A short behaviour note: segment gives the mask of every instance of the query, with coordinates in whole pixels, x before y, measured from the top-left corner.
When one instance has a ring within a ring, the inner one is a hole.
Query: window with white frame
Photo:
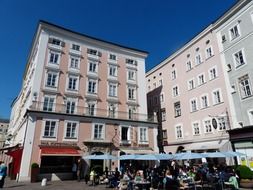
[[[111,83],[111,81],[108,85],[109,89],[108,96],[113,97],[117,97],[117,88],[118,84],[116,83]]]
[[[174,70],[171,72],[171,76],[172,80],[176,79],[177,75],[176,74],[176,70]]]
[[[162,109],[161,110],[161,117],[162,121],[166,121],[166,109],[164,108]]]
[[[234,59],[235,67],[237,68],[245,64],[246,64],[243,52],[242,50],[239,51],[234,54]]]
[[[57,121],[53,120],[46,120],[45,123],[43,135],[43,138],[55,138],[56,136],[57,125]]]
[[[179,139],[183,138],[183,134],[182,127],[183,126],[180,125],[176,126],[176,138]]]
[[[181,116],[181,107],[180,102],[176,102],[175,101],[174,106],[175,117],[177,117]]]
[[[55,96],[45,95],[44,98],[43,107],[43,111],[53,111],[54,109],[55,100]]]
[[[179,90],[178,86],[176,86],[172,88],[173,93],[173,97],[175,97],[179,95]]]
[[[205,133],[211,133],[212,131],[212,127],[211,120],[206,120],[205,119],[204,124]]]
[[[70,68],[75,69],[79,69],[79,65],[80,59],[79,57],[71,56],[70,57],[70,65],[69,63]]]
[[[134,106],[129,106],[128,109],[128,119],[135,119],[136,117],[136,107]]]
[[[95,110],[96,106],[96,102],[94,101],[88,101],[87,104],[87,114],[91,116],[94,116],[95,114],[95,112],[96,108]]]
[[[78,91],[78,87],[79,77],[74,75],[69,75],[68,78],[68,86],[67,90],[76,91]]]
[[[50,51],[49,56],[49,62],[50,64],[54,64],[59,65],[60,59],[60,53],[58,52]]]
[[[100,140],[104,139],[104,132],[105,128],[104,130],[104,124],[93,124],[93,139]]]
[[[88,71],[92,73],[97,73],[97,70],[98,64],[99,63],[90,61],[89,64],[89,66]]]
[[[208,107],[209,105],[208,100],[208,96],[207,95],[203,95],[202,97],[201,95],[201,108],[203,109]]]
[[[73,43],[71,49],[78,51],[80,51],[80,45],[74,44]]]
[[[187,71],[191,70],[192,68],[192,62],[191,61],[187,61],[186,66]]]
[[[128,58],[125,60],[127,64],[133,65],[137,66],[137,61],[132,59],[128,59]]]
[[[248,75],[245,75],[243,76],[238,79],[240,90],[240,94],[242,99],[247,98],[252,96],[252,89],[249,77]]]
[[[88,93],[93,94],[97,94],[97,80],[92,79],[88,79],[88,90],[87,88],[88,92]]]
[[[109,76],[113,77],[117,77],[117,66],[115,65],[109,65]]]
[[[77,138],[77,134],[78,132],[77,133],[78,128],[77,130],[78,123],[77,122],[73,122],[69,121],[66,123],[65,136],[65,138],[68,139],[75,139]]]
[[[88,54],[97,56],[98,55],[98,51],[94,49],[89,49],[88,47],[87,52]]]
[[[218,90],[213,91],[213,105],[214,105],[218,104],[222,102],[221,92],[218,88]]]
[[[232,40],[240,36],[239,27],[239,25],[236,25],[229,30],[231,39]]]
[[[222,131],[227,129],[227,120],[226,116],[222,116],[224,117],[218,117],[218,128],[221,132]]]
[[[57,87],[58,79],[58,73],[56,72],[48,71],[47,74],[46,87],[50,87],[54,88]]]
[[[249,109],[251,110],[248,110],[248,115],[250,124],[253,125],[253,109]]]
[[[139,142],[142,143],[147,143],[148,141],[148,128],[144,127],[140,127],[139,130]]]
[[[196,65],[198,65],[202,63],[201,55],[199,54],[195,56],[195,61]]]
[[[57,46],[61,46],[63,42],[61,40],[54,38],[49,38],[49,43],[52,44],[56,45]]]
[[[195,88],[194,79],[192,79],[188,81],[188,90],[191,90]]]
[[[191,112],[193,112],[197,111],[197,99],[195,98],[190,101],[191,106],[190,104],[191,108]]]
[[[130,140],[130,127],[128,126],[121,126],[121,141],[124,143],[128,143]]]
[[[217,67],[216,66],[210,69],[209,70],[209,80],[213,80],[213,79],[217,78],[218,74],[217,71]]]
[[[193,130],[193,135],[200,135],[200,127],[199,122],[195,122],[192,124]]]
[[[198,74],[198,85],[203,85],[205,82],[205,78],[204,74],[200,74],[199,76]]]
[[[109,54],[109,59],[112,60],[116,61],[117,57],[115,54]]]
[[[160,101],[161,103],[164,102],[164,94],[162,92],[160,95]]]
[[[213,54],[212,47],[208,47],[206,50],[206,57],[207,59],[213,56]]]
[[[136,72],[133,70],[129,70],[127,71],[128,73],[128,80],[134,81],[137,79],[135,78]]]
[[[162,86],[163,84],[163,80],[161,78],[159,81],[159,85]]]
[[[113,103],[109,103],[108,108],[108,116],[111,118],[116,118],[117,108],[117,104]]]
[[[162,135],[163,139],[167,139],[167,130],[162,130]]]
[[[136,88],[131,86],[128,86],[128,100],[135,100],[135,98]]]
[[[66,101],[66,113],[70,114],[74,114],[76,109],[76,99],[72,98],[67,98]]]

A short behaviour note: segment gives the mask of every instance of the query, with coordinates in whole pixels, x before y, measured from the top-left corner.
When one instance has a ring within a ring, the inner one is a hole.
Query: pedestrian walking
[[[7,166],[2,162],[0,162],[1,163],[0,166],[0,188],[3,188],[5,180],[5,178],[7,174]]]

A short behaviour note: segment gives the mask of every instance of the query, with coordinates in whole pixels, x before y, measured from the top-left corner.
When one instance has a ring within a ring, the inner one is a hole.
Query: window
[[[190,104],[191,108],[191,112],[193,112],[197,111],[197,99],[192,99],[190,102],[191,106]]]
[[[80,61],[78,57],[70,56],[70,68],[77,69],[79,68],[79,61]]]
[[[95,94],[97,93],[97,81],[92,79],[89,79],[88,82],[88,93]]]
[[[206,57],[207,59],[213,56],[213,52],[211,47],[210,47],[206,49]]]
[[[72,44],[72,49],[78,51],[80,51],[80,45]]]
[[[161,110],[161,117],[162,121],[166,121],[166,112],[165,108]]]
[[[126,126],[121,126],[121,141],[125,143],[129,143],[127,142],[130,141],[130,127]]]
[[[117,75],[117,66],[113,65],[109,65],[109,76],[116,77]]]
[[[221,95],[221,94],[220,90],[216,90],[214,91],[213,92],[213,105],[214,105],[218,104],[222,102]]]
[[[132,59],[126,59],[126,63],[132,65],[137,65],[137,61],[136,61]]]
[[[211,121],[209,120],[205,120],[204,123],[205,133],[211,133],[212,132],[212,128]]]
[[[109,104],[108,111],[108,116],[111,118],[116,118],[117,109],[117,105],[115,104]]]
[[[57,81],[58,83],[57,77],[58,79],[58,73],[53,72],[49,71],[47,74],[46,87],[55,87],[53,88],[57,87]]]
[[[62,44],[61,40],[54,38],[49,38],[49,43],[52,44],[56,45],[57,46],[61,46]]]
[[[128,109],[128,119],[135,119],[136,113],[136,108],[133,106],[129,106]]]
[[[143,127],[138,128],[140,129],[139,132],[140,132],[139,135],[140,135],[139,138],[140,143],[147,143],[148,141],[148,129]]]
[[[207,95],[205,95],[201,97],[201,106],[203,108],[201,109],[206,108],[210,105],[208,103],[208,99]]]
[[[111,97],[117,97],[117,84],[115,83],[109,83],[109,94],[107,94]]]
[[[65,138],[73,139],[77,138],[77,123],[75,122],[67,122],[66,127]]]
[[[196,65],[198,65],[202,63],[201,55],[199,53],[197,56],[196,54],[195,61]]]
[[[135,89],[136,91],[135,87],[128,87],[128,100],[135,100]]]
[[[57,64],[58,66],[59,63],[60,55],[61,54],[56,52],[50,51],[49,58],[49,63],[52,64]]]
[[[234,27],[230,29],[230,34],[231,40],[232,40],[240,36],[239,27],[239,25],[235,25]]]
[[[180,125],[176,126],[176,138],[179,139],[183,138],[183,134],[182,127],[183,126]]]
[[[135,71],[131,70],[128,70],[128,80],[136,81],[135,80],[135,73],[136,75]]]
[[[194,81],[194,79],[192,79],[188,81],[188,90],[191,90],[195,88]]]
[[[218,117],[218,126],[220,131],[228,129],[227,128],[227,121],[226,117]]]
[[[161,103],[164,102],[164,94],[162,94],[164,93],[160,94],[160,101]]]
[[[89,67],[88,71],[93,73],[97,73],[97,63],[95,62],[89,62]]]
[[[237,68],[245,64],[246,63],[245,60],[244,55],[242,50],[238,51],[238,52],[234,54],[234,59],[236,69]]]
[[[241,97],[242,99],[247,98],[251,96],[252,96],[252,90],[250,82],[249,77],[250,76],[246,75],[242,77],[241,77],[238,79],[239,83]]]
[[[187,71],[188,71],[192,69],[192,65],[191,61],[189,61],[186,63]]]
[[[98,51],[93,49],[87,49],[87,53],[91,55],[98,55]]]
[[[78,89],[78,77],[77,76],[69,75],[68,80],[68,89],[67,90],[77,91]]]
[[[176,70],[173,70],[171,74],[171,76],[172,80],[176,79],[177,75],[176,77]]]
[[[76,100],[71,98],[67,98],[66,103],[66,113],[71,114],[75,113],[76,101]]]
[[[95,110],[96,102],[89,102],[87,103],[88,107],[87,113],[88,112],[87,114],[91,116],[94,116],[95,114]]]
[[[44,98],[43,109],[43,111],[53,111],[54,107],[55,97],[53,96],[49,96],[47,94]]]
[[[249,109],[251,110],[248,110],[248,114],[250,126],[251,125],[253,124],[253,109]],[[252,13],[252,15],[253,15],[253,14]]]
[[[216,66],[212,68],[209,70],[209,80],[213,80],[213,79],[217,78],[218,74],[217,71],[217,67]]]
[[[177,117],[181,116],[181,109],[180,102],[178,102],[174,103],[174,105],[175,117]]]
[[[163,80],[161,78],[159,81],[159,85],[162,86],[163,84]]]
[[[93,132],[94,134],[93,138],[96,139],[100,140],[104,139],[104,124],[94,124],[93,128],[94,128]]]
[[[173,87],[173,97],[175,97],[179,95],[179,91],[178,86],[174,86],[176,87]]]
[[[116,61],[116,57],[117,58],[115,54],[109,54],[109,59],[112,60]]]
[[[167,139],[167,130],[162,130],[162,135],[163,139]]]
[[[205,79],[204,74],[200,74],[198,77],[198,85],[201,85],[205,83]]]
[[[193,135],[200,135],[200,127],[198,122],[194,122],[196,123],[193,123]]]
[[[51,120],[46,120],[45,123],[44,132],[43,137],[51,138],[55,138],[56,136],[56,131],[57,125],[56,127],[57,123],[58,122]]]

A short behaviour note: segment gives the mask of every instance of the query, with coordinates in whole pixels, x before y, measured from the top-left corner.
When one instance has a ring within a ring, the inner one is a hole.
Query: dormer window
[[[49,39],[48,43],[58,46],[62,46],[62,48],[65,44],[65,43],[58,39],[54,38],[49,38]]]
[[[98,53],[98,51],[93,49],[87,49],[87,53],[93,55],[97,55]]]
[[[136,61],[132,59],[126,59],[126,63],[132,65],[137,65],[137,61]]]
[[[109,57],[110,60],[116,60],[116,55],[114,54],[110,54]]]
[[[80,51],[80,46],[75,44],[72,44],[72,49],[78,51]]]

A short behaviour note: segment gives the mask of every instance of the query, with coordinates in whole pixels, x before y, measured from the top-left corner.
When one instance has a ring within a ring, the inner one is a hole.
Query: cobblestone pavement
[[[41,184],[39,181],[38,183],[22,182],[17,183],[15,180],[11,180],[7,178],[5,181],[5,184],[3,189],[18,190],[42,190],[46,189],[59,190],[114,190],[109,188],[108,187],[107,189],[105,185],[90,186],[84,183],[86,182],[83,181],[79,182],[75,181],[49,181],[47,184],[47,186],[41,186]]]

